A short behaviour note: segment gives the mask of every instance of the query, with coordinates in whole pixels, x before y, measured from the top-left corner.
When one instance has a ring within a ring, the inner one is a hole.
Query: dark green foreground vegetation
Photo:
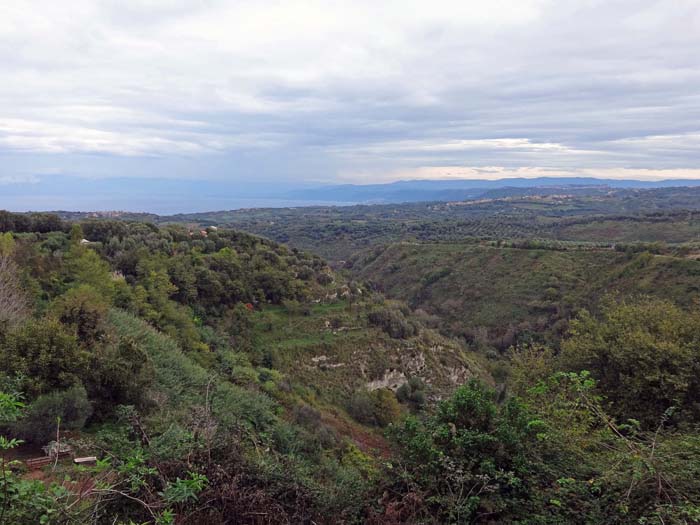
[[[454,340],[446,337],[455,321],[446,311],[417,313],[331,271],[321,258],[240,232],[108,221],[87,221],[71,225],[51,216],[4,215],[0,235],[0,415],[1,433],[0,524],[153,523],[203,524],[238,523],[510,523],[539,524],[572,523],[665,524],[700,523],[700,319],[695,261],[676,256],[615,252],[574,252],[477,245],[429,256],[410,245],[390,248],[354,262],[390,292],[405,283],[409,301],[445,299],[476,268],[473,286],[498,274],[511,280],[492,281],[450,311],[473,307]],[[13,459],[57,437],[81,454],[98,456],[97,466],[77,467],[64,460],[30,473]],[[504,342],[500,333],[476,328],[534,319],[545,316],[542,326],[533,323]],[[435,274],[418,276],[418,264],[430,266]],[[456,258],[475,258],[460,271]],[[595,292],[587,289],[589,276],[597,278]],[[619,295],[606,295],[612,281]]]

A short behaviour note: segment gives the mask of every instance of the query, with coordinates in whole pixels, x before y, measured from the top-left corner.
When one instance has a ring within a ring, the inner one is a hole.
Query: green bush
[[[414,408],[419,408],[423,406],[426,400],[425,391],[425,386],[421,379],[416,376],[412,377],[397,390],[396,395],[397,399],[401,402],[410,404]]]
[[[397,421],[398,421],[401,416],[401,408],[393,391],[389,389],[382,388],[373,392],[374,403],[375,407],[375,420],[379,426],[384,427]]]
[[[359,390],[354,393],[348,401],[346,407],[350,415],[357,421],[364,424],[384,427],[398,420],[401,415],[401,408],[393,391],[389,389],[378,389],[373,391]]]
[[[90,345],[94,344],[104,337],[104,323],[109,304],[95,289],[88,285],[80,285],[70,290],[56,300],[53,306],[53,310],[59,321],[74,331],[78,340],[85,345]]]
[[[46,443],[56,436],[57,425],[62,430],[79,430],[83,428],[85,422],[92,412],[92,406],[88,400],[85,388],[81,385],[76,385],[65,391],[57,391],[42,395],[29,405],[25,416],[17,422],[15,427],[18,434],[28,441],[40,444]]]
[[[86,372],[88,354],[79,346],[75,336],[67,333],[58,321],[50,320],[37,320],[28,322],[10,331],[0,342],[0,367],[7,375],[18,375],[24,378],[21,389],[30,399],[56,389],[65,389],[79,382]]]
[[[95,410],[95,416],[101,419],[111,415],[116,405],[133,405],[139,409],[146,408],[148,401],[148,394],[154,383],[155,371],[152,361],[143,347],[133,338],[127,336],[121,338],[117,344],[111,344],[94,350],[90,356],[90,373],[85,379],[85,385],[88,391]]]
[[[495,522],[501,522],[500,518],[505,518],[527,498],[521,477],[527,475],[529,466],[525,461],[525,453],[534,436],[530,430],[522,407],[515,400],[500,408],[496,403],[494,393],[476,382],[471,382],[456,391],[453,396],[440,404],[436,413],[425,421],[409,416],[403,425],[392,432],[402,452],[403,465],[407,470],[411,485],[425,496],[424,504],[417,510],[420,523],[474,523],[482,513],[489,513]]]
[[[569,336],[562,344],[562,360],[568,370],[588,370],[598,382],[598,392],[608,397],[610,413],[622,420],[633,418],[641,421],[646,428],[656,428],[667,409],[676,408],[675,417],[694,422],[700,421],[700,396],[700,315],[684,311],[670,302],[647,298],[629,302],[609,302],[602,307],[602,314],[599,319],[584,311],[572,324]]]
[[[349,414],[357,421],[364,424],[372,425],[376,424],[375,413],[375,405],[371,395],[365,390],[360,390],[353,394],[348,401],[346,407]]]
[[[368,314],[368,320],[370,324],[380,328],[392,338],[405,339],[412,337],[418,334],[418,326],[413,322],[407,319],[400,310],[392,308],[384,308],[374,310]]]

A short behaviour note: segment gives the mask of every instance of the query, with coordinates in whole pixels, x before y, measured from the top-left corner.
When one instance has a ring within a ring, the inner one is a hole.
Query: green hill
[[[375,247],[354,257],[337,273],[320,257],[233,229],[101,220],[68,223],[47,214],[0,214],[0,329],[0,522],[69,525],[81,523],[205,524],[304,524],[573,523],[583,516],[591,523],[694,523],[697,519],[700,405],[698,398],[700,262],[689,247],[650,245],[604,247],[595,243],[532,239],[430,243],[404,242]]]
[[[504,247],[488,243],[400,243],[372,250],[352,261],[353,270],[359,278],[368,280],[391,297],[407,301],[412,308],[421,310],[438,318],[435,323],[448,333],[465,336],[469,340],[505,348],[519,340],[556,338],[564,332],[568,321],[580,309],[594,307],[600,298],[608,294],[647,294],[670,299],[687,306],[695,303],[700,296],[700,261],[690,258],[656,255],[646,252],[629,254],[607,249],[576,249],[560,250]]]
[[[335,274],[321,258],[238,231],[213,228],[203,230],[136,222],[92,221],[69,225],[49,215],[21,216],[22,231],[0,235],[0,400],[21,399],[27,410],[21,417],[0,415],[0,428],[10,436],[26,440],[28,452],[62,434],[81,455],[98,455],[104,463],[87,473],[63,461],[42,473],[43,481],[69,484],[65,499],[39,497],[43,484],[12,477],[28,498],[10,517],[20,522],[33,513],[49,516],[60,507],[67,523],[114,521],[117,517],[143,522],[168,523],[168,515],[188,515],[189,522],[223,523],[227,514],[255,516],[261,506],[272,510],[281,522],[329,523],[327,515],[357,523],[383,460],[392,453],[383,429],[410,413],[428,409],[470,379],[493,383],[480,357],[459,342],[451,340],[422,325],[404,305],[383,298]],[[85,483],[107,487],[95,500],[75,501],[72,487]],[[219,500],[218,507],[190,505],[208,480],[202,497]],[[233,502],[225,498],[232,485],[242,492]]]

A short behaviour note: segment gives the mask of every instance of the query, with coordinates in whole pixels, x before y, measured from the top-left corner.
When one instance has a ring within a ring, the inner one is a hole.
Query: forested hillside
[[[355,522],[366,508],[365,498],[389,445],[380,429],[476,377],[491,382],[479,359],[463,346],[432,332],[410,316],[408,310],[335,275],[321,259],[244,233],[214,229],[192,231],[176,226],[161,229],[145,223],[91,221],[71,225],[49,215],[5,215],[0,260],[0,364],[7,411],[3,424],[7,436],[25,443],[8,442],[6,461],[30,454],[58,436],[79,451],[100,456],[101,463],[92,471],[76,470],[60,462],[40,480],[46,483],[71,477],[71,486],[96,485],[90,496],[80,503],[71,494],[43,493],[45,487],[20,471],[5,493],[5,511],[17,524],[42,515],[57,522],[80,522],[92,515],[100,522],[129,519],[220,523],[233,511],[239,522],[318,522],[330,514]],[[227,501],[213,508],[193,504],[200,492],[208,499]],[[411,391],[399,399],[394,391],[410,381]]]
[[[69,222],[51,214],[0,214],[0,441],[3,475],[0,484],[0,523],[306,524],[571,523],[700,523],[700,396],[700,313],[697,309],[699,267],[689,247],[636,244],[617,248],[464,239],[458,243],[397,243],[356,254],[342,272],[336,274],[320,256],[224,227],[91,219]],[[50,458],[39,469],[32,466],[47,444]],[[71,456],[96,457],[85,465],[74,465]]]
[[[619,296],[648,295],[671,300],[685,307],[693,307],[700,299],[700,261],[685,249],[660,251],[658,246],[638,245],[611,249],[571,246],[541,242],[486,242],[473,241],[449,243],[401,243],[372,249],[347,262],[358,276],[378,290],[405,301],[413,308],[421,312],[426,321],[452,335],[463,337],[474,344],[494,347],[502,351],[516,344],[533,341],[546,342],[558,339],[568,331],[568,320],[584,308],[594,310],[601,299],[608,295]]]

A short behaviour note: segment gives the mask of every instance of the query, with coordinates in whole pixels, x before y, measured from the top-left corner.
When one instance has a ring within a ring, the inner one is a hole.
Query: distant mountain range
[[[655,181],[604,179],[589,177],[567,178],[506,178],[498,180],[412,180],[381,184],[356,185],[352,184],[319,186],[307,182],[285,181],[274,183],[252,180],[243,184],[240,180],[221,180],[217,181],[182,179],[129,178],[81,179],[59,175],[40,177],[32,183],[16,184],[0,184],[0,208],[15,211],[44,211],[53,210],[94,211],[115,210],[156,213],[161,215],[255,208],[277,208],[317,206],[338,206],[360,204],[391,204],[427,201],[454,201],[558,193],[572,194],[577,196],[603,194],[612,189],[647,189],[686,186],[700,186],[700,180],[682,179]]]
[[[686,186],[700,186],[700,180],[682,179],[673,179],[658,181],[603,179],[590,177],[558,178],[541,177],[539,178],[507,178],[495,180],[478,179],[474,180],[412,180],[381,184],[357,185],[349,184],[328,186],[292,191],[285,194],[285,198],[301,201],[314,201],[368,203],[396,203],[407,202],[464,200],[485,197],[495,197],[502,193],[517,194],[526,194],[531,192],[516,190],[539,189],[538,193],[550,193],[556,190],[564,192],[587,190],[602,190],[608,188],[636,188],[641,189]]]

